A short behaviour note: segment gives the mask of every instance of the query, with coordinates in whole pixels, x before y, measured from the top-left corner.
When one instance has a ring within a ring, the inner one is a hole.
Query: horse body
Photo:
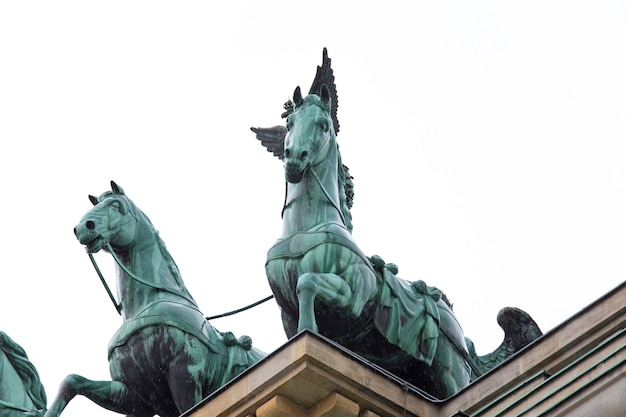
[[[103,407],[116,412],[137,416],[178,416],[199,402],[205,397],[265,355],[250,346],[248,338],[238,343],[231,334],[222,335],[206,321],[193,298],[186,289],[176,265],[148,218],[125,195],[122,189],[112,182],[112,191],[105,193],[98,198],[90,197],[95,206],[80,222],[75,230],[77,237],[90,253],[103,249],[110,252],[117,261],[118,296],[123,323],[109,343],[109,362],[112,381],[92,381],[77,375],[70,375],[62,383],[57,397],[45,417],[58,416],[74,395],[84,395]]]

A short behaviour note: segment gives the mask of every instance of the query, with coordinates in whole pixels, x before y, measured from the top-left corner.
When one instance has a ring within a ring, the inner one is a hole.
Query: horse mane
[[[303,104],[311,104],[319,107],[326,112],[331,120],[332,129],[331,133],[337,147],[337,162],[338,184],[338,190],[344,191],[339,193],[341,211],[346,224],[345,225],[351,233],[353,227],[352,222],[352,218],[350,210],[353,204],[354,196],[354,188],[353,177],[350,175],[348,167],[342,163],[341,155],[337,141],[337,137],[338,129],[334,128],[336,118],[331,111],[335,107],[331,97],[330,109],[317,94],[311,93],[303,99]]]
[[[158,231],[153,224],[150,219],[124,192],[120,190],[120,192],[110,191],[106,191],[97,199],[101,201],[111,196],[123,196],[128,203],[129,208],[136,219],[143,218],[150,229],[154,234],[160,252],[167,263],[170,271],[176,282],[182,286],[184,286],[178,267],[173,258],[167,249],[165,243],[160,236]]]
[[[324,46],[323,51],[322,64],[316,67],[316,73],[307,97],[311,96],[312,94],[319,95],[323,86],[329,89],[331,108],[327,109],[332,122],[333,127],[332,131],[335,136],[335,142],[340,129],[337,113],[339,103],[334,73],[328,53],[327,48]],[[337,147],[338,158],[337,165],[338,179],[338,189],[345,191],[340,194],[340,205],[347,229],[351,232],[353,227],[352,222],[352,218],[350,210],[353,204],[354,190],[353,178],[349,173],[349,168],[342,163],[339,150]],[[287,111],[283,114],[288,114],[289,108],[285,107]]]
[[[5,333],[0,330],[0,350],[5,353],[9,361],[21,379],[27,393],[38,410],[46,410],[47,406],[47,397],[43,386],[40,380],[39,374],[34,366],[30,361],[24,349],[14,341]]]
[[[161,237],[159,231],[155,227],[148,216],[140,209],[134,204],[131,204],[132,208],[136,211],[138,215],[142,216],[150,229],[154,234],[156,242],[160,252],[164,259],[172,276],[177,283],[179,285],[183,288],[185,288],[183,280],[177,265],[171,254],[167,248],[165,243]]]
[[[158,248],[174,281],[176,289],[175,293],[185,298],[189,301],[195,304],[195,301],[187,289],[184,283],[178,267],[171,254],[168,250],[158,231],[153,224],[148,216],[125,194],[123,190],[116,185],[117,191],[107,191],[102,194],[99,199],[100,201],[111,196],[123,196],[127,202],[132,215],[138,220],[143,219],[143,221],[153,234]],[[166,290],[171,292],[172,288]]]
[[[354,188],[353,177],[350,175],[348,167],[342,163],[341,155],[338,148],[337,153],[338,189],[344,191],[342,194],[340,191],[340,206],[346,224],[345,225],[351,233],[353,228],[351,211],[350,210],[353,204],[354,194]]]

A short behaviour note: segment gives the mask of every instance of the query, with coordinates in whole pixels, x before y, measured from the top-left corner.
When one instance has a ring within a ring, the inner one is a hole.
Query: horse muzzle
[[[74,233],[77,238],[81,244],[85,246],[87,253],[95,253],[102,249],[104,245],[104,240],[100,233],[96,232],[93,227],[90,228],[89,222],[83,222],[74,228]]]
[[[306,170],[309,165],[296,160],[292,161],[285,162],[285,179],[290,183],[299,183],[302,179]]]

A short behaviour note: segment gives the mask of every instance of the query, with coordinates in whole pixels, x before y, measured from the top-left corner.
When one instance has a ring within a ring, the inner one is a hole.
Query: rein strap
[[[101,272],[93,256],[93,254],[89,253],[88,254],[90,259],[101,281],[115,308],[117,312],[121,315],[121,312],[122,308],[121,303],[117,303],[117,302]]]
[[[345,226],[347,226],[343,212],[337,204],[331,197],[321,181],[315,170],[311,166],[311,171],[318,184],[322,190],[324,194],[333,206],[338,212],[341,218],[344,225]]]

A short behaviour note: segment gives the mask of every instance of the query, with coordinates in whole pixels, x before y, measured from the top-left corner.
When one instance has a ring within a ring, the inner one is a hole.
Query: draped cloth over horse
[[[5,333],[0,330],[0,417],[23,417],[27,416],[34,417],[42,416],[46,410],[47,404],[47,397],[36,368],[30,361],[24,349]]]
[[[368,257],[359,249],[351,234],[352,226],[353,179],[343,163],[336,140],[339,127],[337,116],[338,103],[334,74],[325,48],[322,65],[318,66],[315,78],[307,96],[303,97],[299,86],[295,91],[292,99],[284,104],[286,124],[267,128],[251,128],[269,152],[283,161],[287,184],[283,218],[283,232],[274,246],[269,250],[266,265],[267,277],[281,311],[285,332],[289,338],[303,330],[316,331],[385,368],[410,383],[440,398],[453,395],[481,374],[539,336],[541,332],[526,313],[517,309],[506,309],[505,343],[494,352],[484,357],[475,356],[472,344],[467,342],[446,298],[438,289],[428,286],[422,281],[410,282],[399,278],[397,265],[385,263],[379,256]]]
[[[111,190],[90,199],[94,206],[81,220],[75,231],[77,238],[86,248],[90,255],[102,249],[110,253],[116,261],[119,304],[100,276],[124,322],[109,343],[108,356],[112,381],[92,381],[77,375],[70,375],[62,382],[57,396],[45,417],[57,417],[75,395],[84,395],[101,406],[113,411],[138,417],[148,417],[157,414],[162,417],[179,416],[266,355],[253,347],[249,337],[244,336],[238,339],[231,333],[220,333],[207,321],[184,284],[177,266],[148,217],[132,202],[115,182],[111,182]]]

